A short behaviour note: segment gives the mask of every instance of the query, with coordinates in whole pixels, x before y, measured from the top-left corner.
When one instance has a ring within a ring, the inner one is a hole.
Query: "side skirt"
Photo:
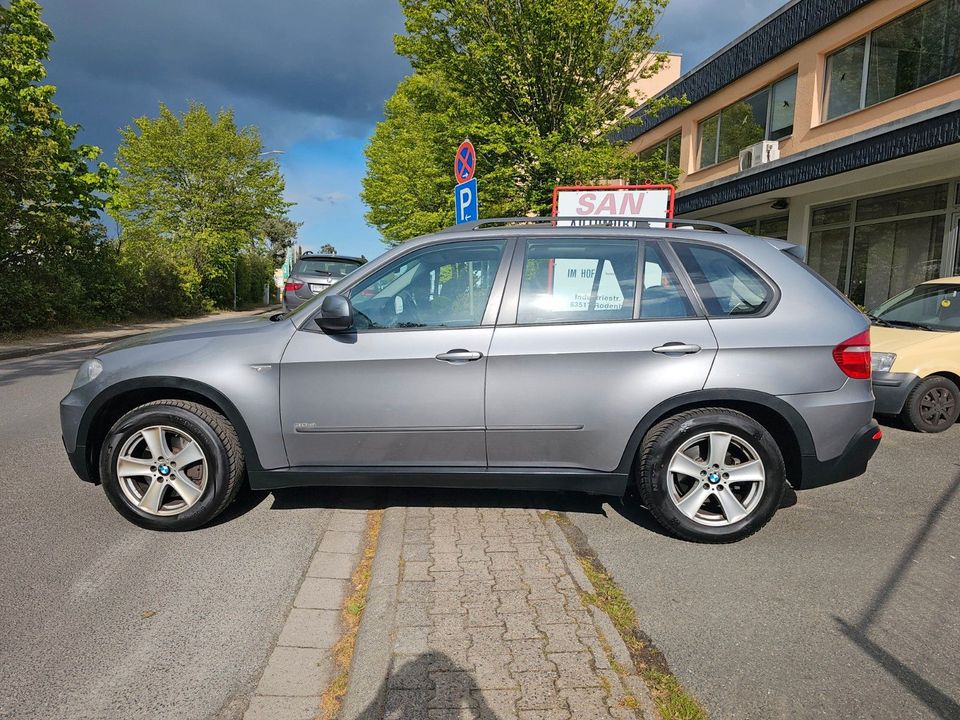
[[[269,490],[282,488],[315,486],[425,487],[549,491],[578,491],[592,494],[622,496],[626,489],[629,475],[625,473],[586,471],[566,468],[544,469],[518,468],[395,467],[388,468],[342,467],[328,467],[318,466],[249,471],[250,487],[255,490]]]

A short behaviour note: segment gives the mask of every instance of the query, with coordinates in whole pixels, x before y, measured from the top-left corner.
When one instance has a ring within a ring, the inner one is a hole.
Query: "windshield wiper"
[[[874,324],[881,326],[890,327],[894,327],[894,325],[889,321],[882,319],[877,316],[873,315],[869,313],[865,313],[867,318]]]
[[[885,321],[889,326],[915,328],[930,331],[938,331],[938,328],[936,328],[927,324],[911,321],[903,320],[889,320]]]

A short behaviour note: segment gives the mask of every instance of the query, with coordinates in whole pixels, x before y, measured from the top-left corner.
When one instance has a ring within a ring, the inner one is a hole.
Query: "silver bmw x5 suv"
[[[633,227],[561,227],[556,218],[484,221],[407,241],[290,312],[265,318],[213,322],[138,336],[112,344],[84,363],[61,407],[63,439],[72,464],[81,479],[102,485],[110,502],[130,521],[160,531],[201,527],[228,506],[244,481],[255,489],[336,485],[426,486],[573,490],[620,496],[633,487],[648,510],[672,533],[692,541],[719,542],[741,539],[762,527],[776,512],[787,483],[802,490],[862,474],[881,437],[873,413],[868,320],[798,259],[798,247],[703,221],[676,221],[670,229],[639,219]]]

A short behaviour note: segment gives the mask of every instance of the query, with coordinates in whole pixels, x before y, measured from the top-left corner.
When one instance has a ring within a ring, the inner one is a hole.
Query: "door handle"
[[[674,355],[693,354],[698,352],[702,349],[699,345],[676,342],[668,342],[663,345],[652,348],[653,352],[670,355]]]
[[[463,349],[453,349],[435,356],[437,360],[453,363],[459,363],[475,361],[483,358],[483,353],[476,351],[470,351]]]

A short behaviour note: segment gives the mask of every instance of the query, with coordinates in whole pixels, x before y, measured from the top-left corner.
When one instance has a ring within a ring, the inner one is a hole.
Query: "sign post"
[[[458,148],[456,153],[454,165],[454,173],[457,184],[455,188],[455,207],[456,223],[460,224],[478,220],[478,210],[477,181],[474,175],[476,167],[476,151],[470,140],[464,140]]]

